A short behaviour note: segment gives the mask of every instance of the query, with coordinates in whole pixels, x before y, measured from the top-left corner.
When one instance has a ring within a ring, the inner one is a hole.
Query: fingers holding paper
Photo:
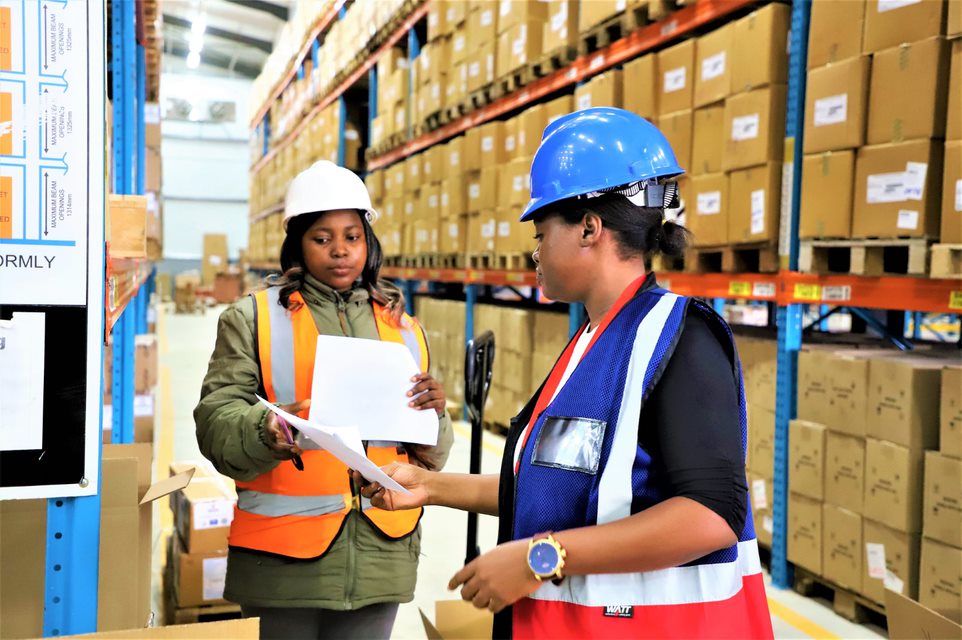
[[[391,511],[413,509],[425,506],[428,502],[428,493],[426,485],[430,472],[413,465],[396,463],[392,463],[381,468],[387,475],[409,491],[411,495],[406,495],[388,489],[377,483],[368,483],[357,470],[353,472],[353,478],[360,486],[361,495],[369,499],[374,507]]]
[[[413,377],[411,380],[416,385],[408,392],[408,396],[413,398],[408,405],[419,410],[435,409],[439,417],[443,416],[446,404],[446,396],[442,385],[432,376],[428,373],[422,373]]]

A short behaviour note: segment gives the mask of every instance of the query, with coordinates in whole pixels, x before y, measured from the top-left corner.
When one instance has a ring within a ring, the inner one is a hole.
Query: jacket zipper
[[[348,541],[349,539],[346,573],[347,577],[344,596],[346,610],[353,610],[354,606],[353,599],[357,580],[356,571],[357,516],[355,512],[360,512],[359,495],[353,479],[349,477],[349,482],[352,498],[352,509],[347,515],[348,521],[347,526]],[[340,294],[335,293],[337,313],[343,336],[350,337],[346,312],[346,304]]]
[[[350,337],[346,313],[346,305],[341,297],[338,294],[336,306],[339,322],[344,336]]]

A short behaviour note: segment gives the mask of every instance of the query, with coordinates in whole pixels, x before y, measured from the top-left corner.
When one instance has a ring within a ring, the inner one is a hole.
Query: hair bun
[[[658,252],[670,257],[681,257],[684,253],[689,244],[690,238],[690,232],[684,227],[674,222],[667,221],[660,225],[656,235],[654,246]]]

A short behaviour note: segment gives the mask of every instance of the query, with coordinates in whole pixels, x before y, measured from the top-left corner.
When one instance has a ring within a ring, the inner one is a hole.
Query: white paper
[[[905,194],[906,178],[905,172],[894,172],[890,173],[869,175],[867,179],[867,184],[866,201],[870,204],[900,202],[906,200]]]
[[[145,103],[144,108],[144,122],[147,124],[159,124],[161,121],[161,112],[160,105],[156,103]]]
[[[925,182],[927,171],[927,163],[906,162],[905,181],[905,199],[910,200],[921,201],[923,197]]]
[[[459,152],[454,151],[449,154],[449,161],[452,166],[459,166],[460,156]]]
[[[897,220],[897,229],[913,230],[917,230],[919,219],[919,212],[914,210],[899,210]]]
[[[558,11],[550,18],[550,27],[551,31],[559,31],[565,27],[568,13],[567,6],[567,2],[560,2],[556,11]]]
[[[510,14],[511,8],[511,4],[512,0],[501,0],[500,5],[500,16],[504,17]]]
[[[522,190],[524,186],[524,176],[514,176],[513,181],[512,188],[513,186],[513,191],[517,192]]]
[[[429,196],[428,201],[429,208],[434,209],[438,208],[438,203],[439,199],[438,195],[433,194]]]
[[[755,509],[764,510],[768,508],[767,492],[766,487],[766,481],[763,479],[759,479],[752,482],[753,505]]]
[[[286,420],[289,425],[293,426],[320,448],[329,452],[351,469],[357,471],[370,482],[377,482],[387,489],[409,495],[410,492],[386,474],[372,461],[365,455],[359,431],[356,427],[348,426],[334,428],[322,426],[282,410],[258,396],[257,399],[270,410]],[[370,340],[376,344],[384,344],[379,341]],[[350,337],[348,340],[361,341]],[[312,406],[317,401],[313,398]]]
[[[958,212],[962,212],[962,179],[958,179],[955,184],[955,199],[954,210]]]
[[[510,153],[514,151],[516,143],[514,136],[509,136],[505,138],[505,150]]]
[[[627,0],[616,0],[615,5],[615,13],[626,10],[627,5]]]
[[[481,225],[481,234],[483,238],[488,239],[495,237],[495,232],[496,230],[495,223],[492,219],[492,221],[485,223]]]
[[[893,572],[889,570],[886,570],[884,580],[884,587],[897,593],[903,594],[904,588],[904,582]]]
[[[680,67],[668,71],[664,73],[664,93],[670,93],[684,89],[686,85],[686,67]]]
[[[31,450],[41,449],[43,445],[43,407],[44,385],[45,329],[45,314],[32,312],[14,312],[10,320],[0,320],[0,451]]]
[[[833,125],[847,121],[847,94],[841,94],[830,96],[816,100],[814,104],[814,127]]]
[[[134,400],[133,412],[135,417],[139,417],[154,416],[154,394],[141,394],[139,395],[135,395]]]
[[[196,501],[192,503],[192,524],[194,529],[202,530],[229,526],[232,522],[234,509],[234,501],[230,499],[225,498],[221,499],[213,499]]]
[[[732,123],[731,139],[734,141],[739,141],[757,138],[759,134],[759,127],[760,117],[758,113],[733,118]]]
[[[866,543],[866,547],[868,570],[869,577],[877,579],[884,579],[886,574],[885,548],[883,544],[875,543]]]
[[[227,563],[227,556],[222,557],[204,558],[202,568],[202,587],[203,599],[206,601],[213,601],[222,599],[224,593]]]
[[[469,184],[468,193],[469,191],[469,198],[473,200],[479,198],[481,190],[480,188],[480,184],[476,183]]]
[[[494,147],[494,141],[492,136],[487,136],[481,139],[481,150],[486,153],[492,151]]]
[[[498,237],[506,237],[510,236],[510,222],[498,222]]]
[[[448,230],[450,238],[457,238],[459,235],[459,228],[458,224],[451,223],[453,224],[449,224]]]
[[[580,110],[586,109],[591,107],[591,94],[587,92],[578,96],[577,101],[577,109]]]
[[[462,35],[458,35],[454,40],[454,52],[458,52],[464,49],[465,43],[465,37]]]
[[[723,51],[708,57],[703,60],[701,68],[701,80],[707,81],[723,75],[725,71],[726,57],[726,52]]]
[[[751,234],[756,234],[763,233],[765,229],[765,189],[757,190],[751,192]]]
[[[713,192],[699,193],[697,196],[697,211],[699,215],[710,215],[719,214],[721,210],[721,196],[720,191],[711,191]]]
[[[472,78],[476,77],[480,75],[480,63],[476,62],[472,62],[469,66],[469,74]]]
[[[878,0],[878,13],[882,13],[919,3],[923,0]]]

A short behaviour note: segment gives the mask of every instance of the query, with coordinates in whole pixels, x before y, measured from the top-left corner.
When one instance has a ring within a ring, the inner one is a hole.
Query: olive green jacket
[[[298,560],[233,549],[229,550],[225,598],[243,605],[271,607],[316,607],[346,611],[381,602],[408,602],[413,599],[420,548],[420,528],[404,539],[392,541],[378,532],[354,510],[347,516],[342,532],[320,560]],[[248,481],[286,462],[276,461],[261,438],[267,411],[254,400],[261,382],[255,346],[254,307],[252,297],[245,297],[232,305],[220,315],[216,343],[194,415],[199,448],[221,473],[239,481]],[[301,293],[321,334],[377,339],[378,335],[368,291],[358,288],[342,295],[308,275]],[[439,469],[445,462],[454,438],[448,414],[440,419],[438,444],[419,456]]]

